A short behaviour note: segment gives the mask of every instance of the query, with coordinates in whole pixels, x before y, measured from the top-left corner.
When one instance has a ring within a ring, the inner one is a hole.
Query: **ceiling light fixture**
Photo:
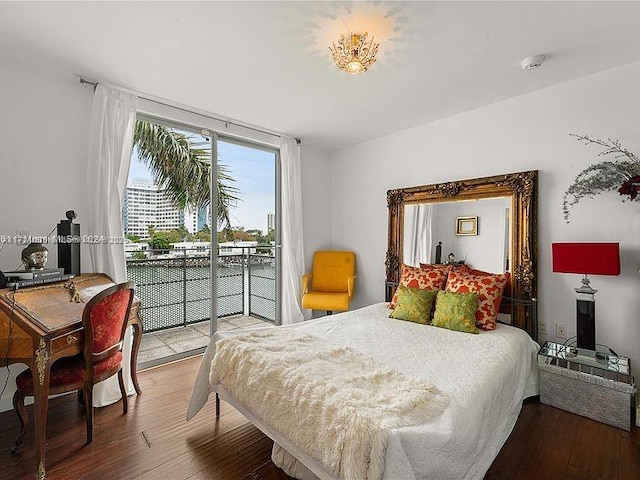
[[[373,36],[367,42],[368,33],[360,34],[349,34],[348,36],[342,35],[336,45],[335,41],[329,48],[334,61],[338,68],[352,75],[358,74],[366,71],[375,62],[379,44],[375,42]]]

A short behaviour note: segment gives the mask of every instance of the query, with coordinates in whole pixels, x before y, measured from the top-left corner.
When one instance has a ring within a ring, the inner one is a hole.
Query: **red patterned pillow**
[[[443,290],[446,282],[448,271],[448,266],[444,265],[425,265],[429,268],[421,268],[409,266],[403,264],[399,284],[406,287],[427,290]],[[394,309],[397,301],[398,294],[397,289],[389,305],[389,309]]]
[[[483,330],[494,330],[496,327],[497,315],[504,288],[507,283],[507,276],[504,274],[496,274],[477,271],[475,273],[452,270],[449,273],[446,285],[446,291],[457,292],[474,292],[478,294],[478,309],[476,312],[476,325]]]

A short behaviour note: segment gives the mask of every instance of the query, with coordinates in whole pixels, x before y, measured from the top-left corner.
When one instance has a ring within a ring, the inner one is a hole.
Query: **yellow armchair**
[[[306,309],[319,310],[326,310],[329,315],[334,311],[348,311],[350,301],[353,296],[355,279],[355,253],[348,251],[317,251],[314,255],[312,273],[303,275],[302,280],[302,307]]]

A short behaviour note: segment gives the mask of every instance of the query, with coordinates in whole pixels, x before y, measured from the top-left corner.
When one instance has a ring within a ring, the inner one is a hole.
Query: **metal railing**
[[[141,300],[142,317],[145,333],[201,322],[210,319],[210,259],[208,250],[180,249],[159,250],[145,250],[127,259],[127,277],[136,287],[136,294]],[[244,247],[220,247],[217,259],[217,317],[221,318],[237,315],[250,315],[275,323],[276,315],[276,274],[274,250],[273,245]]]

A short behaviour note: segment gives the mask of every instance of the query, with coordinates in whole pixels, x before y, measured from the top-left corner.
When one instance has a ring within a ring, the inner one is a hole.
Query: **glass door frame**
[[[153,115],[138,111],[136,115],[136,120],[155,124],[193,134],[209,137],[210,145],[214,134],[208,129],[203,127],[199,127],[176,120],[172,120],[167,118],[157,117]],[[192,350],[176,353],[143,363],[141,368],[149,368],[203,353],[207,347],[199,347]],[[210,206],[213,218],[213,211],[217,212],[217,195],[211,195],[215,188],[212,179],[217,182],[217,175],[215,178],[213,172],[217,172],[217,157],[216,153],[212,148],[211,152],[210,183]],[[213,246],[210,253],[210,267],[214,267],[217,262],[217,254],[213,258],[214,252],[213,247],[217,248],[217,237],[212,234],[211,238],[213,242]],[[210,330],[210,339],[213,335],[215,326],[211,316],[209,320]],[[217,297],[212,295],[210,303],[212,309],[217,307]],[[211,293],[216,293],[211,286]],[[211,279],[210,286],[214,283]],[[217,213],[216,215],[216,227],[217,225]],[[215,142],[211,145],[215,147]]]
[[[174,119],[174,115],[165,115],[165,113],[152,113],[147,108],[139,109],[136,114],[136,120],[153,123],[191,133],[209,137],[211,150],[210,187],[211,228],[212,232],[210,244],[210,293],[211,297],[210,308],[210,339],[217,332],[217,308],[218,304],[217,295],[218,291],[217,284],[217,217],[218,201],[217,190],[217,141],[221,140],[230,143],[275,154],[275,174],[276,178],[275,193],[275,213],[276,301],[276,326],[281,324],[282,281],[281,252],[281,160],[280,149],[271,143],[251,139],[246,136],[226,133],[220,133],[220,127],[213,127],[209,128],[203,125],[219,122],[215,118],[167,105],[155,104],[163,109],[166,108],[178,118],[182,112],[194,116],[188,120],[202,118],[201,126],[197,126],[199,121],[192,122]],[[152,361],[144,365],[145,368],[203,353],[206,347],[200,347],[196,349],[162,358],[161,362]],[[280,136],[273,134],[274,139]],[[225,128],[229,124],[223,123]]]
[[[211,159],[215,164],[217,172],[217,142],[219,141],[274,154],[275,158],[275,239],[274,251],[276,264],[275,269],[275,325],[281,325],[281,291],[282,287],[281,252],[281,171],[280,150],[263,144],[222,134],[214,133],[211,136],[211,141],[216,143],[211,149],[213,158],[215,151],[215,159]],[[217,329],[217,283],[212,280],[217,278],[217,256],[214,262],[213,257],[210,262],[212,267],[211,276],[211,285],[212,304],[211,319],[215,319],[212,323],[211,336],[214,335]],[[212,241],[211,252],[217,252],[217,234],[215,240],[215,251],[214,248],[214,239],[212,234]],[[210,181],[212,198],[214,190],[213,168],[211,168],[212,178]],[[217,194],[215,197],[216,216],[217,214]],[[216,218],[216,233],[217,231],[217,216]],[[212,224],[213,222],[213,209],[212,211]],[[214,298],[216,305],[214,311]]]

